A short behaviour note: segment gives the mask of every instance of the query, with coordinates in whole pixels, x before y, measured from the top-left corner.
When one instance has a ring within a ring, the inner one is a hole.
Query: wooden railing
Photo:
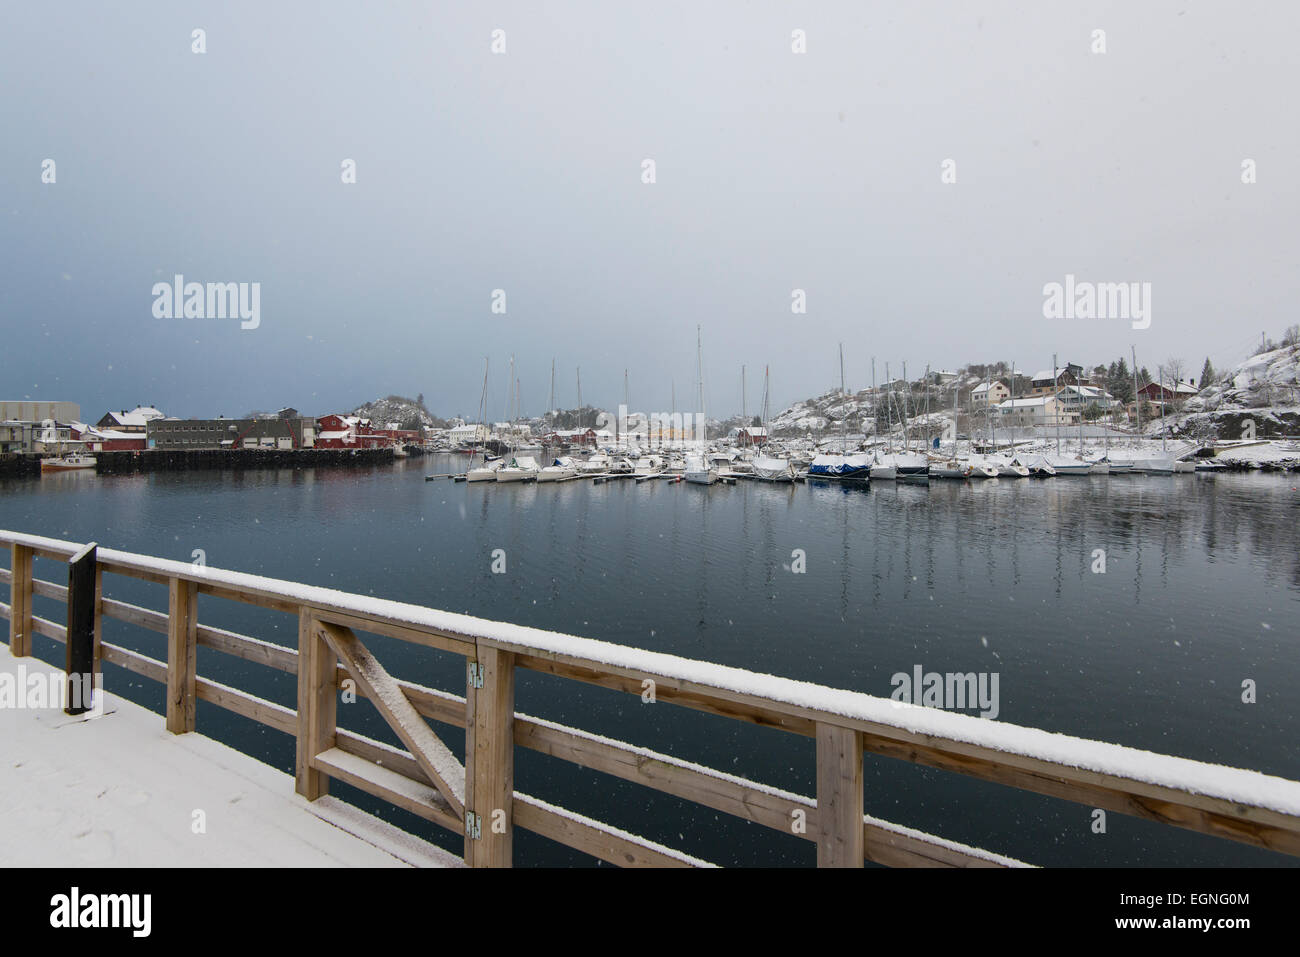
[[[195,731],[196,701],[204,700],[296,738],[296,789],[310,801],[328,793],[330,779],[338,779],[464,836],[464,858],[471,866],[510,866],[516,825],[619,866],[701,866],[699,859],[515,791],[513,749],[527,748],[815,842],[818,866],[861,866],[865,860],[896,866],[1025,866],[1019,861],[899,826],[864,814],[864,753],[874,753],[1290,854],[1300,854],[1300,782],[924,708],[901,708],[889,700],[661,654],[321,588],[100,548],[96,575],[95,658],[166,685],[166,728],[176,734]],[[648,686],[662,702],[815,739],[816,797],[796,794],[515,711],[515,674],[521,668],[641,696]],[[12,558],[0,581],[10,585],[10,600],[0,611],[8,619],[11,654],[30,655],[33,633],[64,642],[65,626],[32,614],[33,595],[66,602],[67,587],[32,577],[34,557],[66,560],[82,548],[77,544],[0,530]],[[357,633],[385,636],[465,657],[466,691],[464,697],[397,679],[371,654]],[[199,645],[297,676],[297,706],[295,710],[197,675]],[[297,616],[298,647],[289,648],[197,622],[197,596],[209,595]],[[339,685],[348,678],[374,705],[405,746],[398,748],[337,726]],[[153,582],[168,588],[167,613],[104,597],[104,573]],[[103,617],[167,635],[166,662],[102,640]],[[458,761],[426,719],[465,730],[465,763]]]

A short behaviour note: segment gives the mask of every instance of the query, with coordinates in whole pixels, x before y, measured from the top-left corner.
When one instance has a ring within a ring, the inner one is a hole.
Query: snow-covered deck
[[[199,734],[169,735],[160,715],[110,694],[101,718],[70,717],[57,708],[0,707],[3,764],[0,768],[0,867],[27,866],[342,867],[464,866],[460,858],[328,796],[311,803],[295,793],[293,777]],[[6,644],[0,644],[0,675],[48,676],[62,672],[32,657],[13,659]],[[203,815],[206,833],[195,833],[199,811]]]

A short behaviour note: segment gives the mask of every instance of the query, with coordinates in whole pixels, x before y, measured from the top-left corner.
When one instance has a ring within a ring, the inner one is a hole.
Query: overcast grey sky
[[[1262,330],[1275,338],[1296,316],[1300,213],[1297,191],[1297,4],[1277,2],[874,2],[168,3],[22,3],[6,2],[0,38],[0,397],[77,400],[88,418],[146,401],[176,415],[232,415],[289,404],[318,415],[392,392],[418,394],[440,414],[476,411],[485,356],[492,357],[491,415],[503,413],[508,355],[516,354],[526,413],[543,411],[555,356],[559,405],[575,404],[574,368],[581,365],[584,400],[615,406],[628,368],[634,408],[667,410],[674,378],[679,409],[695,391],[695,324],[702,324],[709,414],[740,411],[740,365],[748,365],[752,409],[770,363],[774,409],[838,383],[837,343],[843,340],[849,387],[869,385],[871,356],[894,372],[1006,359],[1029,371],[1060,361],[1107,362],[1136,346],[1141,365],[1180,355],[1196,376],[1207,353],[1221,366],[1246,356]],[[1069,273],[1084,281],[1152,283],[1152,325],[1139,331],[1122,319],[1044,319],[1042,286]],[[179,273],[197,282],[261,282],[261,326],[245,331],[234,320],[154,318],[152,286]],[[807,291],[807,314],[791,314],[794,288]],[[491,293],[506,291],[507,314],[491,314]],[[341,183],[341,162],[355,159],[357,183]],[[1258,182],[1242,183],[1242,160],[1256,161]],[[206,30],[206,54],[192,53],[193,29]],[[505,30],[506,54],[492,54],[492,30]],[[807,53],[792,53],[792,30],[805,30]],[[957,183],[941,183],[942,162],[955,160]],[[42,183],[43,160],[56,160],[56,183]],[[656,183],[641,182],[645,158],[656,161]],[[1106,53],[1092,53],[1094,29],[1105,30]]]

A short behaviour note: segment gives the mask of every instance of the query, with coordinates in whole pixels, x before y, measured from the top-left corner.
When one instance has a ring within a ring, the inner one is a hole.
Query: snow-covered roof
[[[998,409],[1032,408],[1033,407],[1044,406],[1055,397],[1051,396],[1039,396],[1031,398],[1008,399],[998,404]]]
[[[972,389],[972,394],[978,395],[987,393],[996,386],[1007,388],[1000,382],[984,382]]]

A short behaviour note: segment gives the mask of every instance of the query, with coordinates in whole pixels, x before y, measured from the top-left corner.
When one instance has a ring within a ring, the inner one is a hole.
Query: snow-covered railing
[[[1018,866],[1020,862],[867,816],[864,805],[864,753],[882,755],[1292,854],[1300,854],[1300,782],[927,708],[901,708],[892,700],[674,656],[329,589],[100,548],[98,552],[94,658],[167,684],[166,723],[175,734],[195,730],[195,701],[205,700],[295,737],[297,790],[311,800],[327,793],[330,778],[339,779],[465,836],[465,859],[475,866],[509,866],[516,824],[615,864],[699,866],[696,858],[516,792],[513,777],[513,748],[526,747],[815,842],[819,866],[861,866],[864,860],[902,866]],[[657,700],[815,739],[817,797],[798,795],[650,750],[515,712],[513,683],[520,668],[639,695],[653,681]],[[64,626],[32,614],[33,595],[66,601],[66,587],[32,577],[33,558],[69,559],[82,545],[0,530],[0,544],[10,548],[11,568],[0,572],[12,599],[0,611],[9,620],[11,653],[30,655],[32,633],[64,641]],[[466,695],[462,696],[396,679],[370,653],[357,634],[388,636],[466,658]],[[196,675],[196,649],[200,645],[298,676],[297,708],[290,708]],[[300,627],[296,650],[199,623],[196,613],[199,593],[296,615]],[[406,747],[398,748],[336,726],[337,688],[347,678],[372,702]],[[168,586],[166,613],[104,597],[101,578],[106,572]],[[168,637],[166,662],[102,641],[105,616],[164,634]],[[466,761],[460,764],[425,719],[466,730]]]

